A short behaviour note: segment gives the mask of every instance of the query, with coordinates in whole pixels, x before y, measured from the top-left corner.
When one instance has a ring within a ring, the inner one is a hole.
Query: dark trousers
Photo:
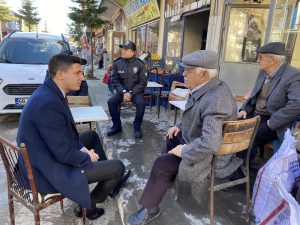
[[[99,161],[106,160],[108,160],[107,159],[106,155],[102,147],[102,144],[98,135],[97,132],[93,131],[94,130],[90,130],[85,132],[84,132],[79,135],[80,142],[88,149],[94,149],[95,151],[99,156]]]
[[[86,169],[85,171],[87,178],[89,184],[97,182],[98,183],[95,187],[91,192],[90,195],[92,203],[92,207],[95,207],[96,203],[104,202],[107,197],[112,191],[124,174],[125,168],[123,164],[120,160],[107,160],[100,141],[98,134],[94,131],[88,131],[81,134],[79,138],[81,143],[88,149],[94,149],[97,154],[98,154],[100,158],[98,162],[94,162],[94,166],[90,169]]]
[[[264,145],[271,142],[273,140],[277,140],[278,138],[276,131],[271,130],[267,124],[267,122],[270,118],[270,116],[260,115],[259,115],[261,119],[260,125],[259,125],[256,136],[253,143],[250,154],[250,162],[252,162],[255,158],[257,154],[257,149],[260,148],[260,149],[264,148]],[[246,151],[236,154],[241,158],[246,159]]]
[[[112,118],[113,126],[113,128],[120,128],[121,126],[120,113],[120,106],[123,101],[123,95],[119,93],[115,93],[108,101],[108,105],[110,114]],[[140,93],[132,96],[132,100],[136,107],[136,114],[134,122],[134,129],[139,131],[142,123],[145,110],[145,104],[144,93]]]
[[[153,207],[157,207],[162,200],[169,187],[171,187],[175,179],[178,172],[179,165],[181,161],[181,157],[178,157],[172,154],[166,153],[175,147],[180,144],[186,144],[182,137],[181,133],[177,133],[179,134],[171,139],[167,138],[165,147],[163,150],[162,155],[157,158],[156,159],[153,164],[150,176],[139,201],[142,206],[148,208]]]

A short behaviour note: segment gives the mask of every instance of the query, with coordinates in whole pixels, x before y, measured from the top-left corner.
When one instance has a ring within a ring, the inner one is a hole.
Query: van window
[[[18,38],[12,38],[4,39],[0,47],[0,63],[27,64],[47,64],[52,56],[61,52],[68,49],[68,44],[62,41],[42,39]]]

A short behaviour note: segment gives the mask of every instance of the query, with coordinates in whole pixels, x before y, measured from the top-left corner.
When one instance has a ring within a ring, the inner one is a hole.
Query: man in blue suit
[[[92,220],[98,218],[104,213],[104,209],[96,208],[96,203],[103,202],[117,184],[124,174],[124,166],[122,162],[118,160],[99,160],[99,156],[106,159],[105,155],[100,146],[99,139],[95,132],[85,133],[82,138],[79,135],[76,129],[75,123],[69,108],[65,97],[67,92],[79,90],[84,77],[81,68],[81,59],[75,56],[63,54],[59,54],[52,57],[48,67],[50,76],[33,94],[28,101],[24,108],[20,119],[17,140],[18,146],[22,143],[26,144],[36,180],[39,192],[42,196],[51,193],[60,193],[71,200],[79,204],[74,211],[76,216],[81,216],[81,206],[87,208],[87,217]],[[18,165],[22,172],[26,173],[23,159],[20,154]],[[90,194],[88,184],[99,182]]]

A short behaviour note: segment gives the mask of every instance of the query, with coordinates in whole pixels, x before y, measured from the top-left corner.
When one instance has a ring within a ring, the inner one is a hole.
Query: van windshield
[[[16,38],[12,38],[4,39],[1,44],[0,49],[0,63],[24,64],[47,64],[52,56],[66,50],[69,50],[69,46],[66,42],[54,40],[44,39],[39,39],[35,38],[35,39],[15,37]]]

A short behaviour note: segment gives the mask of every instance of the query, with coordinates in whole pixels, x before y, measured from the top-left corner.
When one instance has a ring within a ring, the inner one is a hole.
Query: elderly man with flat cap
[[[258,148],[271,141],[276,139],[283,140],[285,131],[289,126],[291,122],[296,116],[300,114],[300,71],[290,66],[286,61],[286,56],[285,43],[279,42],[272,42],[263,46],[257,50],[258,54],[258,61],[260,68],[259,73],[252,92],[250,98],[244,103],[240,109],[239,116],[243,118],[259,115],[261,118],[261,122],[251,151],[250,160],[253,161],[256,155]]]
[[[235,120],[237,117],[237,107],[234,99],[227,85],[216,77],[217,73],[217,56],[215,52],[206,50],[199,50],[183,57],[181,65],[186,68],[183,74],[185,81],[185,86],[192,90],[186,104],[186,108],[182,116],[182,121],[169,129],[166,135],[166,144],[161,155],[154,162],[149,179],[145,187],[142,195],[139,201],[142,207],[128,218],[128,225],[144,225],[160,215],[159,203],[161,202],[167,190],[173,183],[176,176],[182,181],[187,181],[200,183],[205,182],[210,173],[212,157],[218,150],[222,141],[222,121],[227,120]],[[242,164],[242,160],[231,155],[219,157],[216,170],[217,177],[224,178],[231,174]]]

